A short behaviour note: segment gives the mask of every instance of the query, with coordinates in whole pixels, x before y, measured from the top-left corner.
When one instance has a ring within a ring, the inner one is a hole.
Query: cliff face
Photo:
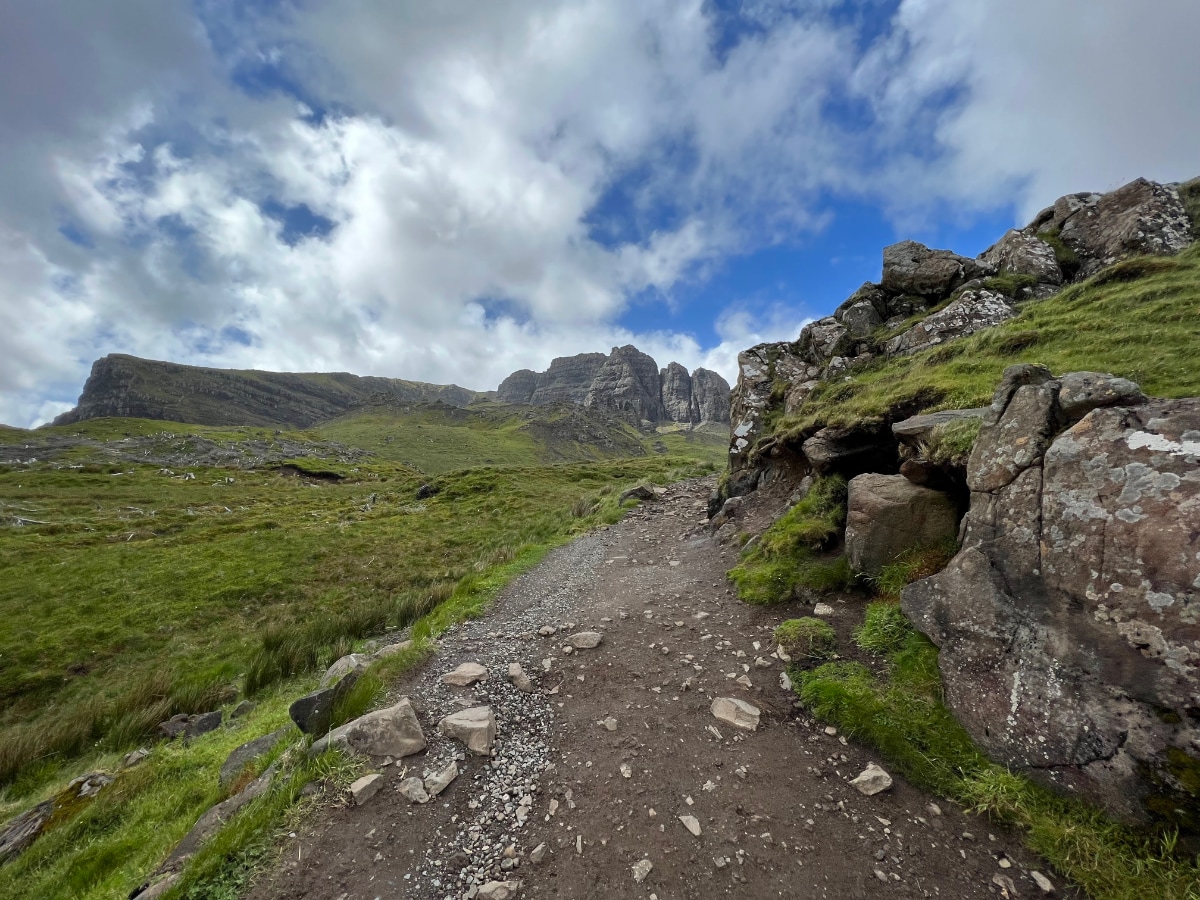
[[[406,402],[440,401],[457,407],[488,396],[453,385],[436,385],[379,377],[361,377],[346,373],[280,373],[203,368],[113,354],[96,361],[76,407],[53,420],[56,426],[102,417],[133,417],[207,425],[237,425],[306,427],[342,414],[375,395],[382,394]]]
[[[709,423],[729,424],[730,386],[719,374],[700,368],[690,375],[685,367],[674,361],[660,371],[652,358],[631,345],[612,349],[611,355],[592,353],[554,359],[545,373],[520,370],[507,377],[498,388],[497,400],[507,403],[542,405],[558,403],[571,403],[604,410],[633,423],[696,425]]]

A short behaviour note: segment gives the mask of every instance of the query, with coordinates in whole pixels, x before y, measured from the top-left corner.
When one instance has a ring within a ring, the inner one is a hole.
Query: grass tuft
[[[835,656],[837,651],[837,641],[836,632],[828,622],[812,617],[785,620],[774,631],[775,642],[790,656],[795,660],[808,662],[829,659]]]

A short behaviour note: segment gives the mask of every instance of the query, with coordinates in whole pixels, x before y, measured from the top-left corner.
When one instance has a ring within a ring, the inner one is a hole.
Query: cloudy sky
[[[713,367],[732,379],[736,352],[761,340],[792,339],[805,319],[826,314],[864,280],[878,279],[882,246],[906,236],[973,255],[1063,192],[1110,189],[1140,175],[1168,182],[1200,175],[1199,4],[1192,0],[754,0],[327,0],[5,0],[0,15],[0,423],[34,425],[73,405],[92,360],[113,351],[212,366],[388,375],[488,389],[517,367],[542,369],[555,357],[633,342],[659,359]]]

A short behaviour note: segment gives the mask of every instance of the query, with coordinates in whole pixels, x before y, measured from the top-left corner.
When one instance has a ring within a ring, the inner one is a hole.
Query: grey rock
[[[438,730],[442,735],[461,741],[474,755],[490,756],[497,731],[497,722],[490,706],[479,706],[460,711],[444,717],[438,724]]]
[[[881,286],[867,281],[861,286],[835,310],[834,317],[838,322],[843,322],[846,311],[864,302],[869,303],[875,311],[881,322],[896,314],[890,310],[896,295],[884,290]]]
[[[920,322],[885,343],[885,351],[890,355],[901,355],[920,351],[1001,324],[1017,315],[1017,311],[1006,297],[996,292],[985,290],[967,290],[944,309],[931,314]]]
[[[849,783],[865,796],[873,796],[889,789],[893,786],[893,779],[883,768],[872,762],[857,776]]]
[[[147,759],[150,755],[150,750],[146,748],[139,748],[125,755],[122,761],[122,768],[125,769],[133,768],[139,765]]]
[[[1077,372],[1065,375],[1059,380],[1058,405],[1063,420],[1070,425],[1077,422],[1094,409],[1106,407],[1139,405],[1147,400],[1138,385],[1130,380],[1103,373]]]
[[[535,390],[528,402],[537,405],[560,403],[582,404],[595,378],[608,359],[604,353],[585,353],[574,356],[557,358],[552,361],[546,373],[541,377]]]
[[[1141,254],[1168,255],[1180,252],[1191,243],[1191,223],[1175,189],[1140,178],[1089,202],[1085,202],[1061,221],[1060,236],[1082,259],[1079,277],[1087,277],[1120,260]]]
[[[273,764],[260,776],[245,787],[237,794],[217,804],[204,813],[188,833],[172,851],[159,869],[160,873],[178,871],[186,861],[198,851],[206,840],[245,806],[267,792],[277,767]]]
[[[713,700],[710,709],[712,715],[720,721],[743,730],[754,731],[758,728],[761,713],[759,709],[749,702],[736,698],[721,697]]]
[[[649,875],[653,869],[653,863],[648,859],[642,859],[633,865],[632,869],[635,882],[639,884],[643,883]]]
[[[399,642],[385,645],[376,650],[372,655],[372,660],[378,660],[387,658],[410,650],[414,645],[413,640],[404,640]]]
[[[340,658],[331,665],[323,675],[320,681],[320,687],[324,688],[340,679],[352,671],[362,672],[370,665],[370,658],[359,654],[350,654]]]
[[[518,880],[508,880],[503,882],[495,881],[490,881],[480,887],[476,896],[476,900],[512,900],[518,896],[522,883]]]
[[[243,744],[229,754],[219,771],[219,783],[222,788],[229,788],[253,761],[270,752],[288,733],[290,728],[284,727]]]
[[[699,415],[694,406],[692,380],[686,368],[673,361],[660,374],[662,403],[668,420],[683,424],[690,424],[699,421]]]
[[[309,755],[314,756],[332,747],[370,756],[401,758],[425,750],[426,742],[415,712],[408,698],[402,698],[398,703],[389,708],[372,712],[336,729],[314,743],[309,749]]]
[[[415,775],[402,780],[397,787],[397,790],[400,794],[411,802],[417,804],[424,804],[429,802],[431,798],[425,788],[423,781]]]
[[[459,770],[456,761],[451,760],[446,766],[424,779],[424,788],[430,797],[435,797],[441,794],[459,775]]]
[[[802,443],[802,451],[811,468],[819,474],[839,473],[850,476],[866,471],[893,468],[896,457],[896,448],[894,442],[888,439],[887,430],[881,426],[871,426],[842,428],[830,427],[822,429]]]
[[[536,864],[541,863],[545,858],[548,852],[548,846],[545,842],[541,843],[530,852],[529,859],[531,863]]]
[[[862,474],[849,481],[845,542],[847,559],[854,571],[874,576],[908,550],[937,545],[953,539],[957,532],[958,512],[955,502],[945,493],[915,484],[901,475]]]
[[[1195,833],[1196,821],[1171,811],[1195,809],[1200,798],[1177,774],[1182,760],[1196,760],[1200,737],[1196,698],[1200,693],[1200,652],[1195,647],[1195,607],[1200,576],[1200,399],[1136,402],[1136,386],[1106,383],[1105,376],[1079,372],[1054,380],[1042,369],[1009,371],[996,399],[1002,410],[984,450],[970,461],[971,507],[963,528],[963,548],[943,572],[905,588],[902,607],[914,624],[937,644],[947,703],[974,739],[992,758],[1028,776],[1099,804],[1118,818],[1137,821],[1164,816],[1168,823]],[[1095,400],[1120,404],[1094,408],[1064,432],[1063,384],[1071,384],[1066,407],[1077,411]]]
[[[568,639],[573,647],[577,649],[593,649],[599,646],[603,639],[603,635],[597,632],[589,631],[584,631],[571,635]]]
[[[189,716],[184,735],[189,738],[197,737],[215,730],[220,727],[223,721],[223,713],[220,710]]]
[[[168,892],[180,878],[180,873],[171,873],[160,879],[143,887],[136,895],[137,900],[157,900]]]
[[[4,824],[0,829],[0,865],[17,857],[36,841],[58,813],[65,809],[77,810],[116,781],[112,776],[101,772],[94,772],[73,779],[67,786],[52,798],[37,805]]]
[[[649,502],[658,500],[658,496],[650,485],[640,485],[626,490],[619,495],[618,502],[623,503],[629,499],[636,499],[643,502]]]
[[[512,685],[518,690],[527,693],[533,692],[534,686],[529,676],[524,671],[519,662],[513,662],[508,665],[507,672],[507,678]]]
[[[704,368],[698,368],[691,373],[693,406],[698,424],[728,424],[730,420],[731,391],[729,383],[718,373]]]
[[[858,339],[864,339],[868,337],[876,330],[881,327],[884,321],[874,305],[869,300],[861,300],[842,312],[839,320],[851,337]]]
[[[308,734],[322,734],[330,729],[334,706],[352,690],[360,675],[359,671],[352,669],[335,684],[303,696],[292,703],[289,708],[289,715],[300,730]]]
[[[441,676],[441,682],[448,685],[463,687],[472,685],[487,678],[489,673],[486,668],[477,662],[464,662],[450,672]]]
[[[355,804],[359,806],[363,805],[376,795],[382,788],[385,782],[384,775],[377,773],[372,773],[355,780],[350,787],[351,794]]]
[[[257,708],[257,704],[248,700],[243,700],[235,707],[231,714],[230,719],[236,719],[241,718],[251,713]]]
[[[980,261],[989,267],[998,271],[1034,277],[1040,283],[1058,286],[1063,283],[1063,275],[1052,247],[1041,239],[1021,231],[1009,230],[1003,238],[980,255]]]
[[[819,368],[824,368],[834,356],[849,355],[853,342],[848,329],[831,317],[806,325],[802,330],[797,342],[798,353],[806,360]]]
[[[512,373],[501,382],[497,391],[497,400],[502,403],[519,404],[531,404],[533,395],[539,384],[540,374],[528,369],[522,369]]]
[[[982,420],[989,408],[974,408],[972,409],[946,410],[933,413],[914,416],[891,425],[892,434],[902,443],[914,447],[923,441],[927,440],[935,428],[958,421],[974,419]]]
[[[689,815],[680,815],[679,820],[689,832],[695,837],[699,837],[702,832],[700,822],[696,817]]]
[[[938,298],[947,296],[956,288],[971,279],[990,274],[994,271],[989,265],[943,250],[932,250],[915,241],[903,241],[885,248],[883,254],[883,275],[880,286],[888,292]]]

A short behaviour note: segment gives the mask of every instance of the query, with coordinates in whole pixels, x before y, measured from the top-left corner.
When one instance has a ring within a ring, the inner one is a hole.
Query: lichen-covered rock
[[[908,550],[941,544],[954,538],[958,527],[958,507],[947,493],[918,485],[901,475],[886,475],[871,473],[857,476],[849,481],[845,542],[847,560],[854,571],[874,576]]]
[[[1017,230],[1009,230],[1003,238],[979,256],[980,261],[989,267],[1002,272],[1033,277],[1038,283],[1057,286],[1062,284],[1063,276],[1053,249],[1049,244],[1037,237]]]
[[[774,392],[777,384],[793,386],[815,377],[820,371],[799,354],[794,342],[782,342],[756,345],[738,355],[738,380],[731,396],[730,422],[731,426],[730,448],[731,464],[735,470],[745,462],[746,454],[760,433],[765,414],[776,400]]]
[[[839,320],[850,336],[859,340],[867,338],[877,329],[882,326],[884,320],[870,301],[866,300],[861,300],[843,311]]]
[[[1008,372],[979,440],[992,449],[972,457],[967,473],[974,493],[962,531],[962,550],[942,573],[909,586],[903,593],[904,612],[938,645],[947,702],[976,741],[997,761],[1105,806],[1113,814],[1132,820],[1161,819],[1200,834],[1200,799],[1195,778],[1200,759],[1200,399],[1147,402],[1130,382],[1094,373],[1077,373],[1058,379],[1027,365]]]
[[[994,270],[986,264],[943,250],[933,250],[915,241],[907,240],[884,248],[881,285],[884,290],[897,294],[910,294],[936,298],[948,296],[953,290],[971,279],[991,274]]]
[[[884,347],[889,356],[915,352],[998,325],[1016,316],[1017,312],[1008,299],[1000,294],[983,288],[965,291],[944,309],[931,314],[917,324],[888,341]]]
[[[64,820],[77,814],[92,801],[97,794],[113,783],[114,777],[100,772],[94,772],[74,779],[54,797],[35,806],[0,827],[0,864],[19,856],[42,834],[52,820]]]
[[[970,409],[948,410],[914,416],[893,424],[891,428],[892,433],[901,443],[914,447],[928,438],[935,428],[964,420],[982,420],[989,408],[972,408]]]
[[[1180,252],[1191,243],[1191,222],[1175,188],[1140,178],[1113,191],[1083,203],[1060,224],[1060,236],[1082,259],[1079,277],[1088,277],[1101,269],[1129,256],[1144,254],[1167,255]]]
[[[401,758],[425,750],[426,741],[418,719],[409,699],[405,697],[391,707],[372,712],[334,730],[311,745],[308,755],[315,756],[329,748],[337,748],[374,757],[388,757]]]
[[[804,326],[797,341],[797,352],[811,364],[823,368],[832,357],[849,352],[852,345],[852,340],[847,329],[832,317],[829,317]]]

